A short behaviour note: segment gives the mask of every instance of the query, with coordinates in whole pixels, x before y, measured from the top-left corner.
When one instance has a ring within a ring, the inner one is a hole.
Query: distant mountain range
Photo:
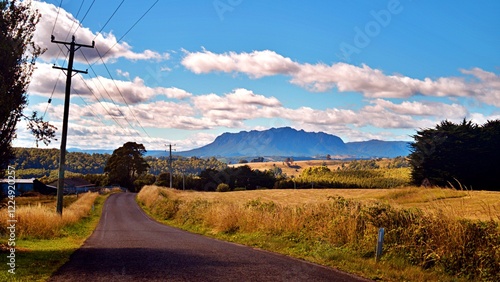
[[[194,156],[203,158],[210,157],[214,157],[232,159],[244,158],[267,157],[279,158],[290,157],[297,159],[302,159],[325,158],[328,154],[333,158],[365,158],[386,157],[390,158],[400,156],[405,156],[409,154],[409,142],[399,141],[388,141],[374,140],[358,142],[345,142],[337,136],[321,132],[307,132],[303,130],[298,130],[288,127],[281,128],[273,128],[261,131],[244,131],[237,133],[224,133],[216,138],[212,143],[196,149],[173,153],[178,156],[190,157]],[[68,149],[68,151],[75,152],[79,152],[107,154],[112,154],[113,150],[90,150]],[[169,155],[165,150],[148,150],[146,155],[158,157]]]
[[[409,142],[399,141],[386,141],[374,140],[359,142],[352,142],[344,143],[342,139],[337,136],[321,132],[306,132],[303,130],[298,130],[288,127],[274,128],[262,131],[244,131],[237,133],[225,133],[217,137],[212,143],[196,149],[182,152],[176,152],[176,155],[187,156],[208,157],[212,156],[229,158],[242,157],[262,157],[264,156],[306,158],[323,158],[328,154],[335,158],[364,158],[405,156],[409,154]]]

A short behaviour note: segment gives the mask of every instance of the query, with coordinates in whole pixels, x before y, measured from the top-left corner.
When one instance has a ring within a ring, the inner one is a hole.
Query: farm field
[[[327,203],[333,197],[342,197],[368,203],[383,202],[399,208],[418,208],[428,212],[442,211],[458,218],[488,220],[492,219],[500,221],[500,193],[489,191],[463,191],[451,189],[431,188],[409,187],[405,188],[379,189],[276,189],[232,192],[228,193],[208,193],[204,192],[171,190],[178,199],[187,201],[197,199],[219,202],[233,203],[241,205],[253,200],[258,200],[264,202],[273,202],[279,205],[286,206]]]
[[[337,268],[375,280],[388,281],[461,281],[476,280],[493,281],[500,277],[498,245],[500,245],[500,193],[484,191],[461,191],[453,189],[408,187],[387,189],[274,189],[226,192],[222,193],[172,190],[155,186],[146,186],[138,195],[138,202],[153,217],[168,224],[187,230],[292,256]],[[385,255],[379,264],[374,259],[374,248],[377,241],[377,231],[380,226],[386,229]]]
[[[334,160],[308,160],[306,161],[294,161],[292,165],[288,165],[281,161],[275,162],[259,162],[251,163],[253,162],[238,164],[233,164],[228,166],[236,167],[246,165],[253,169],[264,170],[270,170],[276,167],[280,168],[287,176],[292,176],[296,177],[304,170],[311,167],[325,165],[331,170],[335,170],[343,164],[347,163],[350,161]]]

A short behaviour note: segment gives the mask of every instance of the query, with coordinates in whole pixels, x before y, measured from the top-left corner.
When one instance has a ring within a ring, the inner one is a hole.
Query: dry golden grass
[[[446,211],[453,216],[471,219],[494,220],[500,220],[500,193],[488,191],[462,191],[450,189],[409,187],[407,188],[383,189],[282,189],[243,191],[224,193],[211,193],[191,191],[168,190],[168,192],[180,200],[200,199],[209,201],[226,202],[240,205],[252,200],[260,200],[264,202],[272,202],[284,206],[291,206],[305,204],[318,204],[328,202],[329,198],[339,196],[348,199],[358,200],[365,203],[370,203],[381,201],[397,207],[408,208],[419,208],[425,211]],[[149,191],[149,202],[154,201],[154,191]]]
[[[29,237],[38,238],[52,238],[60,235],[62,227],[75,223],[82,218],[88,215],[96,198],[99,193],[86,193],[80,195],[79,198],[68,207],[63,210],[62,217],[56,213],[55,209],[41,204],[16,207],[15,213],[16,227],[16,235],[18,239]],[[9,215],[6,208],[0,211],[0,231],[5,234],[7,232],[6,228],[7,220],[12,218],[8,218]]]
[[[297,177],[299,176],[301,172],[308,168],[322,166],[327,166],[332,172],[342,167],[342,164],[347,165],[353,161],[349,160],[305,160],[303,161],[294,161],[290,166],[281,161],[275,162],[261,162],[238,164],[233,164],[228,166],[236,167],[246,165],[253,169],[261,170],[261,171],[274,169],[276,167],[280,168],[288,177],[292,176]],[[386,167],[390,163],[391,159],[380,159],[382,160],[377,160],[377,164],[381,167]]]
[[[334,160],[309,160],[305,161],[295,161],[290,167],[283,162],[265,162],[255,163],[235,164],[231,165],[235,167],[240,166],[247,165],[251,168],[263,171],[266,170],[270,170],[276,167],[280,168],[287,176],[292,176],[297,177],[304,170],[311,167],[326,165],[331,171],[335,170],[339,167],[341,167],[342,163],[348,164],[348,161]]]
[[[237,164],[231,165],[235,167],[246,165],[253,169],[257,169],[262,171],[266,170],[270,170],[276,167],[280,168],[287,176],[291,176],[298,177],[302,171],[308,168],[318,166],[326,165],[329,169],[333,171],[342,166],[343,163],[347,165],[348,161],[332,160],[310,160],[308,161],[297,161],[293,162],[290,166],[285,164],[284,162],[271,162],[253,163]]]
[[[333,263],[330,255],[318,254],[326,249],[335,254],[337,249],[346,249],[360,257],[372,257],[376,239],[378,227],[386,227],[386,251],[395,261],[404,260],[407,264],[416,265],[426,269],[436,266],[442,271],[469,278],[492,279],[500,278],[500,236],[497,223],[500,219],[497,212],[500,194],[480,191],[461,191],[446,189],[403,188],[399,189],[335,189],[313,190],[263,190],[222,193],[190,192],[147,186],[139,192],[138,199],[150,212],[179,226],[196,226],[215,234],[258,234],[266,241],[279,239],[282,246],[276,249],[285,250],[296,247],[303,256],[312,256],[326,264]],[[429,280],[418,276],[400,275],[390,281],[409,280]],[[392,269],[391,262],[387,262],[385,270]],[[467,221],[466,219],[485,219],[485,221]]]

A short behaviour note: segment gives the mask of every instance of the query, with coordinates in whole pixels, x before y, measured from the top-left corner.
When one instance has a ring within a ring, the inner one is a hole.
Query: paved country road
[[[113,194],[107,199],[99,225],[83,246],[72,255],[69,262],[62,266],[49,281],[200,281],[367,281],[367,280],[331,269],[273,253],[209,238],[163,225],[149,218],[140,208],[135,201],[136,194],[130,193]]]

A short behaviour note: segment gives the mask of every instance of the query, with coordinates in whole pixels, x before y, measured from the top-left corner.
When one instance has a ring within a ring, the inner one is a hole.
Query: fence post
[[[382,256],[383,245],[385,229],[383,228],[379,228],[377,244],[376,249],[376,261],[379,261],[381,256]]]

